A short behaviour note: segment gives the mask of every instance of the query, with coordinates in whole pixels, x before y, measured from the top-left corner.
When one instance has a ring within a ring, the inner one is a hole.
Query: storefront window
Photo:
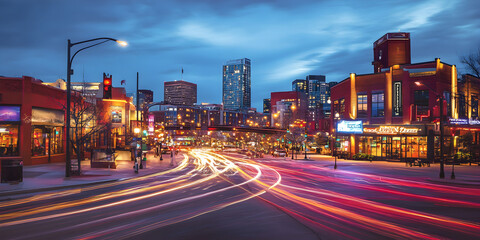
[[[53,129],[52,127],[51,142],[51,154],[56,154],[63,153],[63,140],[62,142],[63,136],[63,128],[61,127],[54,127]]]
[[[367,95],[365,94],[358,94],[357,97],[357,114],[359,118],[365,118],[368,116],[367,109],[368,104],[367,103]]]
[[[32,156],[43,156],[48,154],[48,142],[46,142],[47,138],[47,134],[45,129],[43,127],[33,126],[32,127]]]
[[[17,156],[19,155],[18,144],[18,139],[19,127],[18,125],[10,124],[1,124],[0,127],[0,157],[11,156]]]
[[[384,115],[384,93],[382,92],[378,92],[380,93],[373,93],[372,96],[372,117],[383,117]]]
[[[63,127],[39,126],[32,126],[32,156],[42,156],[63,153]]]

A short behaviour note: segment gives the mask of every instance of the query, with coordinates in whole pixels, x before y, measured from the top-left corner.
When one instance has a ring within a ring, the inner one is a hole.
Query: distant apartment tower
[[[153,102],[153,91],[144,89],[139,89],[138,92],[139,105],[141,109],[147,104],[149,104]]]
[[[227,109],[249,109],[251,106],[251,61],[247,57],[242,59],[232,60],[227,62],[223,67],[223,92],[222,96],[224,108]]]
[[[297,79],[292,82],[292,91],[302,92],[307,93],[307,81],[304,79]]]
[[[263,99],[263,113],[270,113],[271,111],[271,99],[269,98],[265,99]]]
[[[326,89],[325,76],[321,75],[308,75],[306,78],[307,87],[308,105],[308,109],[312,109],[316,108],[319,103],[324,103],[325,99],[325,93]]]
[[[196,84],[181,80],[174,81],[164,82],[164,100],[167,104],[180,105],[185,105],[192,106],[197,103],[197,84]]]
[[[402,32],[398,32],[396,33],[388,33],[383,36],[379,39],[373,43],[374,57],[374,61],[371,63],[374,67],[374,73],[378,73],[382,71],[382,69],[390,67],[394,65],[411,64],[410,43],[410,33]]]

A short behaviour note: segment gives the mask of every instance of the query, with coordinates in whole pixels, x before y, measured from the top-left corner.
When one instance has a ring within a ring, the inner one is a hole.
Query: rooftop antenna
[[[182,66],[181,75],[181,79],[183,82],[183,75],[184,71]]]

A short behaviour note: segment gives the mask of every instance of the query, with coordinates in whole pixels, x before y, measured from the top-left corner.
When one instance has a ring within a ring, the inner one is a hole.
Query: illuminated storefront
[[[32,144],[31,146],[32,156],[36,157],[39,156],[46,156],[50,157],[51,155],[63,153],[63,138],[64,116],[64,112],[60,110],[46,109],[38,108],[34,107],[32,110],[32,139]]]
[[[20,78],[16,78],[0,77],[0,84],[2,84],[2,88],[0,88],[0,119],[0,158],[9,159],[18,159],[22,160],[24,165],[32,165],[56,162],[65,162],[65,138],[64,133],[65,129],[65,113],[63,109],[65,105],[66,92],[60,89],[44,85],[39,80],[25,76]]]
[[[427,125],[363,125],[362,121],[347,121],[341,120],[337,125],[337,151],[340,153],[346,153],[352,155],[358,153],[365,153],[379,158],[398,159],[409,159],[413,158],[418,159],[426,159],[428,155],[428,146]],[[433,152],[433,145],[429,150]],[[432,142],[434,137],[432,134],[431,138]]]
[[[15,156],[19,156],[19,151],[18,147],[19,139],[20,115],[20,106],[0,106],[0,157]]]
[[[392,125],[387,126],[381,125],[375,126],[374,124],[369,126],[365,126],[362,136],[358,136],[358,152],[372,155],[378,157],[394,159],[417,158],[427,158],[427,139],[425,125],[392,126]]]

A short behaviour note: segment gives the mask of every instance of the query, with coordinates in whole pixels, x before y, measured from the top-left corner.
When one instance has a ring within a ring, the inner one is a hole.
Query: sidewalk
[[[82,175],[78,176],[74,176],[67,178],[65,176],[65,163],[57,163],[29,166],[24,166],[23,171],[23,182],[17,183],[4,183],[0,184],[0,196],[5,196],[28,193],[47,191],[72,187],[85,186],[89,185],[116,181],[160,172],[170,168],[170,154],[163,154],[163,161],[161,161],[151,153],[147,153],[147,168],[142,169],[136,174],[133,169],[133,162],[129,160],[117,160],[117,169],[95,168],[90,168],[90,161],[82,161],[81,165]],[[180,154],[175,157],[177,163],[184,157]]]
[[[401,177],[407,178],[416,177],[422,177],[424,181],[435,183],[440,183],[448,185],[460,185],[474,187],[480,187],[480,168],[477,164],[469,166],[470,165],[455,165],[454,169],[455,173],[455,179],[451,179],[452,165],[444,165],[445,178],[443,179],[439,178],[440,167],[440,163],[431,164],[431,167],[406,166],[405,162],[385,161],[372,161],[372,162],[364,160],[346,160],[337,158],[337,169],[345,168],[345,170],[364,172],[387,176],[391,173],[398,173],[400,171],[405,174]],[[317,162],[321,162],[333,168],[335,158],[329,155],[309,154],[308,159]],[[304,159],[296,159],[300,161]]]

